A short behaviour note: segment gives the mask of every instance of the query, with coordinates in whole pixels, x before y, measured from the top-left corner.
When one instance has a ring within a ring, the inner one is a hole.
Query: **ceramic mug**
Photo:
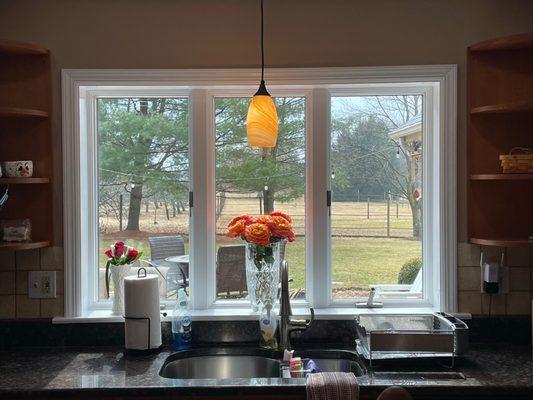
[[[3,169],[6,177],[11,178],[25,178],[33,176],[33,161],[7,161],[2,163]]]

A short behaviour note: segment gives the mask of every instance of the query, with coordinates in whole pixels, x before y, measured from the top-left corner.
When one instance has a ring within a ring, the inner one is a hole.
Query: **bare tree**
[[[378,152],[374,155],[382,164],[383,172],[389,177],[389,181],[395,192],[401,194],[409,202],[412,213],[413,231],[413,237],[420,238],[422,233],[422,204],[419,184],[420,170],[422,159],[422,141],[418,139],[410,139],[402,137],[390,145],[396,145],[400,162],[398,167],[383,153]],[[371,96],[365,97],[365,102],[363,106],[348,102],[344,104],[345,111],[354,112],[366,116],[380,119],[392,130],[399,128],[421,114],[422,106],[422,95],[398,95],[396,96]]]

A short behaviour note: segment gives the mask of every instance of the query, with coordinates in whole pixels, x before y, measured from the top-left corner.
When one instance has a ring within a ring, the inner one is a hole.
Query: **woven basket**
[[[503,167],[503,173],[533,173],[533,154],[517,154],[515,155],[500,155],[499,160],[500,158],[502,169]]]

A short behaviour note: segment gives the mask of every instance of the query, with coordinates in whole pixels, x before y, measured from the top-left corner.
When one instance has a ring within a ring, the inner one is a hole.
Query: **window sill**
[[[331,308],[315,309],[315,319],[320,320],[350,320],[356,315],[368,313],[377,314],[425,314],[437,311],[436,309],[429,307],[390,307],[371,309],[366,309],[344,308]],[[196,321],[235,321],[258,320],[257,314],[246,308],[216,308],[218,309],[198,310],[192,312],[192,318]],[[111,310],[94,310],[82,316],[70,318],[66,317],[54,317],[51,323],[55,324],[97,323],[107,323],[124,322],[124,317],[112,314]],[[296,318],[309,318],[309,308],[293,308],[293,313]],[[162,317],[162,321],[171,321],[172,310],[166,310],[167,316]],[[470,315],[466,314],[456,315],[463,319],[470,319]]]

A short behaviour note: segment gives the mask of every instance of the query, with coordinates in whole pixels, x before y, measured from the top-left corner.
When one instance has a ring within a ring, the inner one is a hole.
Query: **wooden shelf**
[[[533,34],[527,33],[523,34],[514,35],[502,38],[492,39],[478,43],[469,47],[470,52],[504,51],[507,50],[518,50],[533,49]]]
[[[470,175],[470,180],[499,180],[497,181],[504,180],[533,180],[533,173],[529,173],[505,174],[474,174]]]
[[[36,249],[42,248],[49,247],[51,242],[49,241],[37,241],[33,242],[18,243],[14,242],[0,242],[0,252],[11,251],[25,250]]]
[[[0,107],[0,117],[15,118],[22,118],[26,117],[35,118],[45,118],[49,116],[48,112],[41,110],[21,108],[7,107]]]
[[[513,103],[508,103],[488,105],[471,108],[470,114],[495,114],[512,113],[516,113],[533,112],[533,102],[517,102]]]
[[[35,171],[36,178],[0,178],[0,186],[10,185],[10,199],[0,213],[0,220],[10,220],[23,218],[30,220],[33,242],[25,243],[10,243],[0,241],[0,251],[15,251],[41,248],[53,245],[55,219],[53,215],[54,203],[53,196],[53,156],[51,116],[52,110],[51,85],[51,63],[49,50],[32,44],[20,43],[0,40],[0,73],[1,77],[0,94],[0,156],[1,160],[31,160],[38,167]]]
[[[477,238],[470,238],[470,243],[488,246],[511,247],[533,247],[533,241],[529,241],[526,239],[499,239]]]
[[[33,177],[29,178],[0,178],[0,185],[23,184],[46,184],[50,182],[50,178],[40,178]]]
[[[0,54],[17,55],[45,55],[49,53],[49,50],[33,44],[16,42],[12,41],[6,41],[2,40],[0,43]]]
[[[467,215],[468,235],[471,243],[488,246],[515,247],[533,248],[533,241],[528,240],[533,234],[533,209],[530,202],[533,197],[533,173],[505,174],[499,167],[499,157],[515,147],[533,147],[533,135],[531,135],[531,126],[533,122],[533,32],[484,41],[469,47],[467,55],[467,109],[469,113],[467,120],[467,154],[468,182]]]

